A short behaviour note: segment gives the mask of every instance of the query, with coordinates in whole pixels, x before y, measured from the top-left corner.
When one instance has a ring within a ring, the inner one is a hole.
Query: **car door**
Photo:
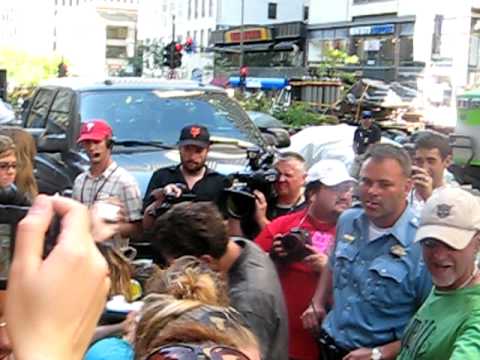
[[[26,127],[33,129],[43,130],[41,136],[56,136],[60,139],[65,138],[66,144],[71,144],[70,137],[72,116],[71,116],[74,106],[75,93],[71,89],[65,88],[41,88],[37,93],[31,107],[30,112],[26,120]],[[36,167],[35,171],[40,193],[52,194],[72,187],[74,178],[80,171],[73,166],[72,167],[69,154],[71,150],[63,151],[43,151],[40,147],[36,159]]]

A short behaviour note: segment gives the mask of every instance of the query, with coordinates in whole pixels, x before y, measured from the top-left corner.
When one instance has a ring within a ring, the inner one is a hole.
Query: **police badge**
[[[444,204],[441,204],[437,205],[437,211],[436,209],[437,216],[441,219],[448,217],[450,215],[453,205]]]

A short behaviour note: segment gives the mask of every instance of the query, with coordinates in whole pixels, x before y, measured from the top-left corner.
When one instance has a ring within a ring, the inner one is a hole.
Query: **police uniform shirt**
[[[381,130],[376,124],[372,124],[369,128],[365,128],[362,126],[357,127],[354,134],[354,148],[356,149],[356,153],[359,155],[363,154],[367,150],[368,146],[375,143],[380,141],[381,137]]]
[[[322,327],[335,341],[338,345],[347,350],[351,350],[362,347],[373,348],[400,339],[407,324],[431,291],[431,277],[423,261],[420,244],[413,242],[418,225],[418,220],[408,206],[402,215],[388,231],[373,239],[369,236],[370,222],[362,208],[346,210],[337,221],[336,246],[330,258],[330,266],[333,276],[333,288],[334,306],[327,316]]]
[[[189,189],[180,168],[181,165],[160,168],[154,172],[151,178],[146,191],[144,201],[144,209],[150,205],[154,200],[150,195],[153,190],[164,187],[169,184],[184,184],[188,190],[184,191],[185,194],[192,194],[196,195],[196,201],[212,201],[219,206],[223,190],[229,186],[229,182],[227,177],[217,172],[212,170],[207,167],[204,176],[196,182],[192,189]]]

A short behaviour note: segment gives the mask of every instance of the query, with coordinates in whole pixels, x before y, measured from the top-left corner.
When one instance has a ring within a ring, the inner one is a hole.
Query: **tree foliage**
[[[57,76],[58,69],[58,65],[62,60],[62,58],[58,56],[45,56],[33,55],[23,51],[8,49],[0,49],[0,68],[6,69],[9,83],[21,85],[35,85],[45,79]]]

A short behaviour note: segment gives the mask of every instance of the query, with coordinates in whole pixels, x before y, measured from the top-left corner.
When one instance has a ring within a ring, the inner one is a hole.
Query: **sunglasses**
[[[13,162],[0,162],[0,170],[6,171],[7,170],[11,169],[16,170],[17,166],[17,164]]]
[[[240,351],[230,347],[226,346],[197,345],[191,344],[174,344],[172,345],[166,345],[159,348],[146,359],[149,360],[197,360],[201,359],[208,360],[250,360],[249,357]]]

